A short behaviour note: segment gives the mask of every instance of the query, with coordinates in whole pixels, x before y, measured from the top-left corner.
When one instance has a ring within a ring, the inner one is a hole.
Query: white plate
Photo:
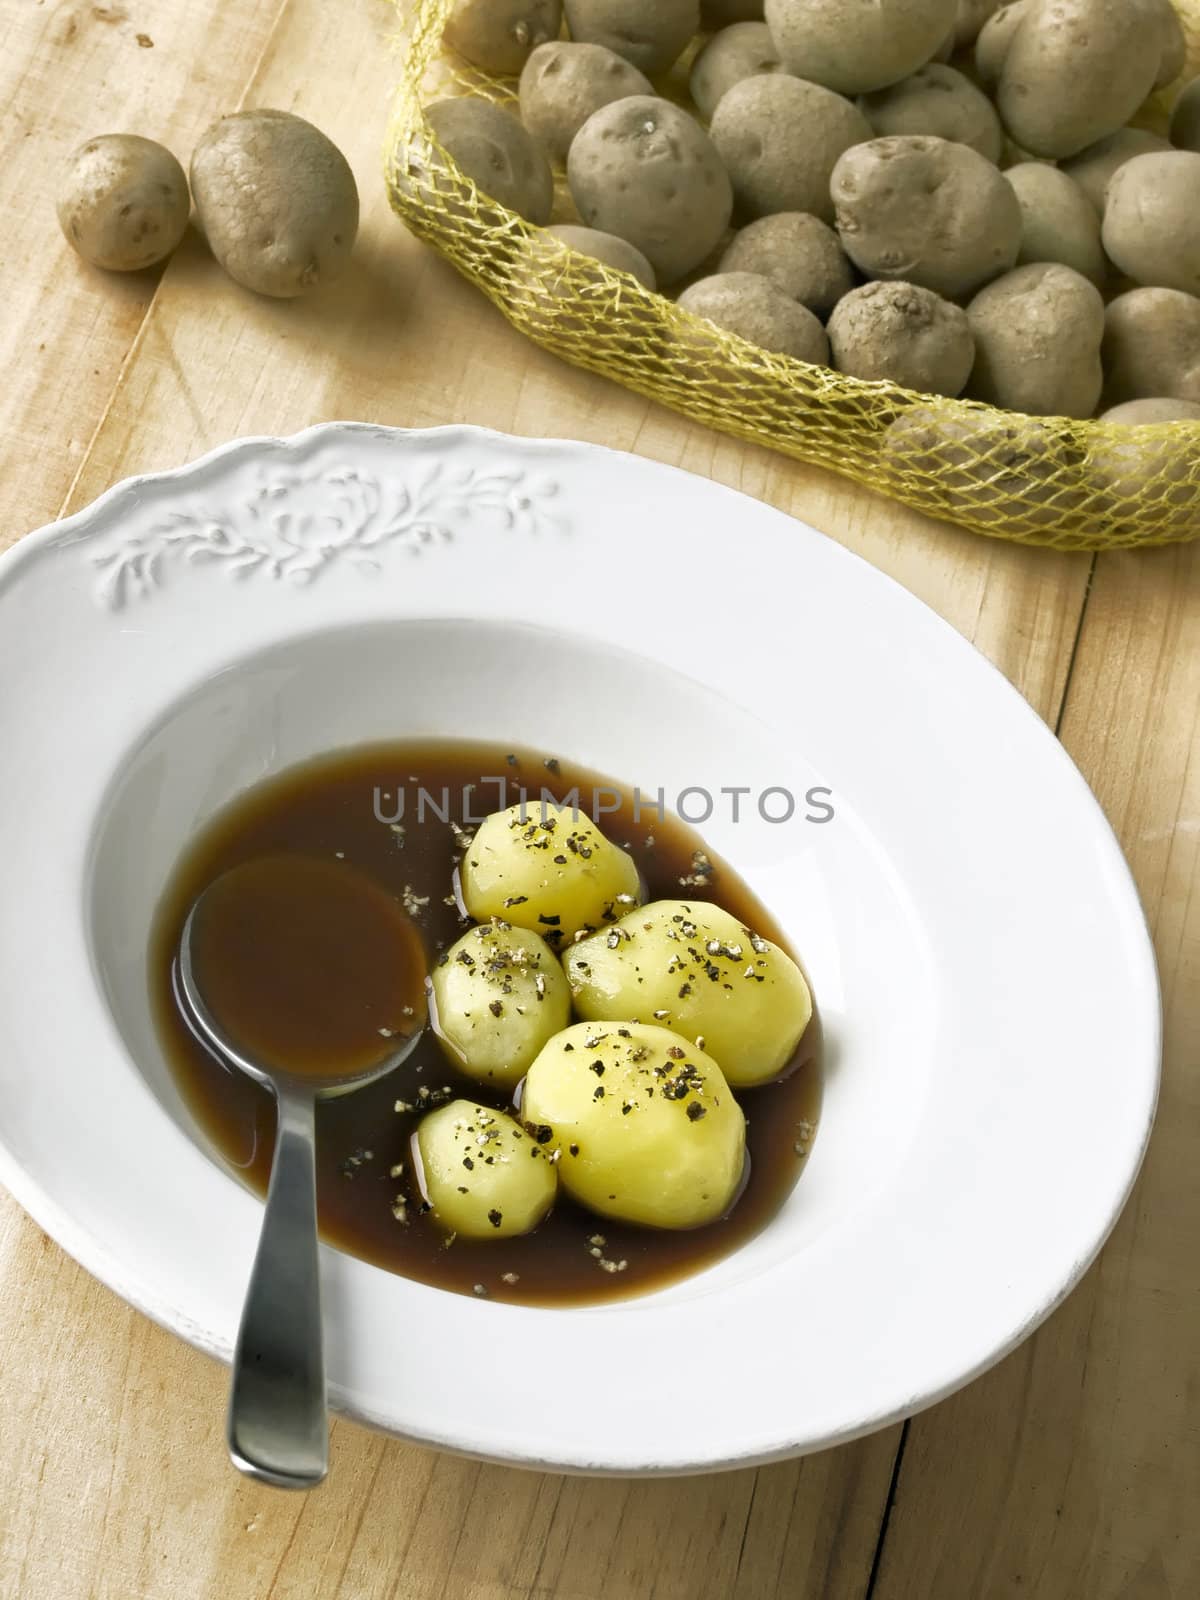
[[[0,917],[0,1176],[42,1226],[119,1294],[208,1352],[229,1355],[258,1226],[260,1205],[202,1149],[164,1069],[148,1017],[145,950],[151,911],[178,852],[205,818],[247,784],[313,753],[370,739],[446,733],[549,748],[644,789],[779,787],[799,797],[791,822],[733,821],[722,796],[705,834],[766,900],[809,966],[829,1039],[827,1097],[812,1160],[784,1212],[748,1247],[698,1277],[644,1298],[589,1309],[537,1310],[472,1300],[406,1281],[325,1250],[332,1401],[348,1413],[411,1439],[507,1462],[604,1472],[699,1471],[807,1452],[871,1430],[945,1395],[1009,1351],[1073,1286],[1112,1226],[1135,1176],[1154,1110],[1160,1041],[1156,970],[1132,882],[1106,821],[1063,750],[1005,681],[932,612],[840,547],[776,511],[703,480],[619,453],[456,428],[417,433],[338,424],[282,440],[240,441],[181,471],[122,484],[85,511],[24,541],[0,561],[0,834],[6,855]],[[804,822],[812,787],[832,790],[833,821]]]

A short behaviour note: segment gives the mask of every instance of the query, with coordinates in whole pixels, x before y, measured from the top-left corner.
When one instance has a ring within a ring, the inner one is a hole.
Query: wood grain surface
[[[992,658],[1064,740],[1113,819],[1136,872],[1161,961],[1168,1033],[1163,1111],[1140,1186],[1103,1258],[1052,1321],[993,1373],[904,1427],[798,1463],[681,1482],[586,1481],[486,1467],[428,1454],[337,1421],[330,1483],[300,1498],[241,1481],[226,1464],[222,1438],[225,1373],[142,1318],[87,1276],[0,1194],[0,1597],[4,1600],[764,1600],[1189,1600],[1200,1591],[1200,1306],[1195,1241],[1200,1223],[1200,852],[1200,551],[1088,558],[1017,549],[941,526],[821,473],[710,433],[532,348],[443,264],[405,235],[383,199],[378,152],[393,73],[385,46],[396,20],[384,0],[0,0],[3,242],[0,246],[0,546],[132,473],[177,465],[238,433],[281,433],[334,417],[416,426],[464,420],[518,432],[597,440],[707,474],[804,518],[900,580]],[[363,196],[362,232],[350,275],[301,303],[268,303],[232,285],[192,234],[165,271],[120,278],[89,270],[63,245],[52,210],[58,167],[73,144],[99,131],[133,131],[164,139],[182,159],[212,117],[243,104],[291,108],[320,124],[349,155]]]

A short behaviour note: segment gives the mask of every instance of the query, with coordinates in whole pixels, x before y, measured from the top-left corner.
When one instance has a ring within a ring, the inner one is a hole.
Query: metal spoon
[[[328,1430],[318,1249],[315,1173],[315,1109],[317,1100],[358,1089],[398,1067],[422,1035],[423,1016],[411,1024],[413,1031],[402,1038],[379,1038],[380,1058],[364,1067],[360,1059],[349,1072],[315,1070],[311,1059],[295,1072],[239,1045],[206,994],[197,936],[203,910],[219,886],[228,901],[229,881],[255,863],[219,878],[193,905],[182,932],[178,965],[178,996],[203,1042],[226,1062],[272,1090],[277,1104],[277,1137],[261,1232],[247,1291],[232,1368],[227,1438],[232,1461],[245,1474],[278,1487],[308,1489],[320,1484],[328,1471]],[[407,992],[398,972],[398,993]],[[383,893],[363,878],[374,895]],[[297,858],[303,876],[306,858]]]

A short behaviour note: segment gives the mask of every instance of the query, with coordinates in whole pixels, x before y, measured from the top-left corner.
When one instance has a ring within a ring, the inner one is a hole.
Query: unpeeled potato
[[[292,298],[340,275],[348,264],[358,228],[359,204],[353,173],[340,151],[321,131],[302,118],[277,109],[238,112],[213,123],[197,145],[191,161],[191,184],[197,215],[215,257],[230,276],[247,288],[272,297]]]
[[[188,184],[182,168],[170,151],[154,141],[125,133],[91,138],[72,152],[57,199],[57,213],[65,238],[85,260],[106,270],[137,271],[162,261],[177,246],[187,226],[190,207]]]

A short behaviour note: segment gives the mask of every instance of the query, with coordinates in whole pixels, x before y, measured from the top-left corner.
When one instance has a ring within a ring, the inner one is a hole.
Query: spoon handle
[[[314,1099],[311,1095],[278,1090],[278,1124],[274,1159],[259,1244],[250,1278],[233,1363],[227,1436],[232,1461],[245,1474],[279,1487],[309,1489],[323,1481],[328,1467],[328,1436],[316,1216]]]

